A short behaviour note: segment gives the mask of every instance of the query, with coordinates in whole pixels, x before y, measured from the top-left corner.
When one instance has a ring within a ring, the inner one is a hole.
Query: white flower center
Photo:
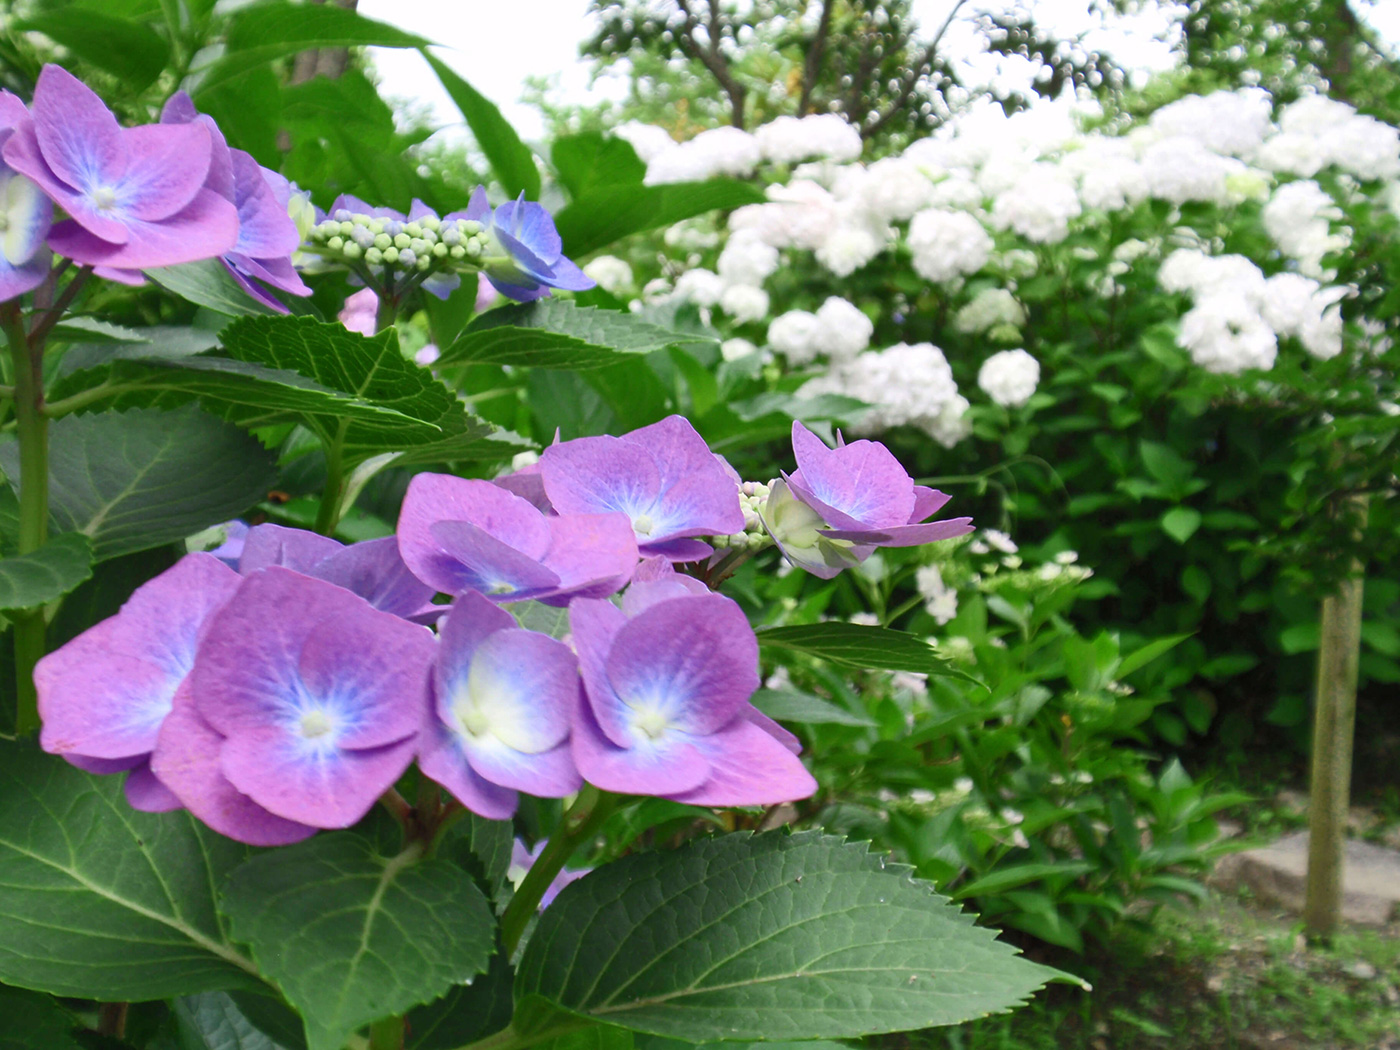
[[[632,720],[632,727],[649,739],[656,740],[665,735],[670,727],[670,721],[664,711],[655,707],[638,710]]]
[[[633,519],[633,524],[635,533],[640,536],[646,536],[650,535],[656,525],[648,514],[642,514]]]
[[[308,740],[314,740],[325,736],[333,732],[335,728],[335,723],[328,713],[322,710],[311,710],[302,714],[299,726],[302,737]]]
[[[92,203],[97,210],[105,212],[110,211],[115,207],[117,200],[115,191],[108,187],[100,187],[92,191],[91,196]]]

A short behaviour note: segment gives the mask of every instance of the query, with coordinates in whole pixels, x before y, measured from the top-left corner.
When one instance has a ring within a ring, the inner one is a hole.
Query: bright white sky
[[[573,101],[588,98],[588,68],[578,57],[578,45],[593,30],[586,0],[359,0],[359,13],[442,43],[438,55],[499,107],[527,141],[543,137],[543,122],[537,111],[519,102],[526,77],[559,75],[562,92]],[[1167,44],[1155,39],[1165,31],[1169,22],[1155,5],[1144,4],[1145,12],[1135,19],[1121,21],[1113,31],[1094,31],[1086,41],[1143,73],[1163,68],[1168,61]],[[442,126],[460,125],[460,116],[423,60],[416,52],[374,48],[374,59],[388,95],[425,100]],[[1048,28],[1068,35],[1091,26],[1086,0],[1035,0],[1036,17]],[[1369,19],[1387,40],[1400,40],[1400,0],[1359,0],[1363,11],[1369,3]],[[914,12],[930,34],[940,23],[953,0],[914,0]],[[971,67],[985,79],[1017,78],[1015,65],[992,69],[984,61]],[[950,49],[970,50],[970,42],[955,29],[945,38]],[[592,98],[619,97],[620,84],[595,86]],[[1000,8],[993,0],[981,0],[980,6]]]

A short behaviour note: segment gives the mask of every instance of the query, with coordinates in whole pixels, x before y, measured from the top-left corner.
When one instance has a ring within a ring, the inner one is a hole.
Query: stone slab
[[[1228,885],[1249,887],[1258,897],[1297,913],[1302,912],[1305,903],[1309,836],[1306,830],[1283,837],[1269,846],[1228,856],[1216,867],[1215,880]],[[1383,926],[1400,919],[1400,852],[1357,840],[1347,840],[1344,870],[1342,913],[1345,921],[1370,926]]]

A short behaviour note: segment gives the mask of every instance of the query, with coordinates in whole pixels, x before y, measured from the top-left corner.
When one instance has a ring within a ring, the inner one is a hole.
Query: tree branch
[[[941,40],[966,0],[956,0],[939,29],[924,50],[918,62],[911,65],[902,79],[896,99],[873,123],[867,126],[862,123],[860,132],[863,139],[868,139],[883,130],[909,102],[921,78],[931,73]]]
[[[675,0],[683,18],[682,35],[679,42],[683,50],[700,60],[715,78],[731,101],[731,125],[743,130],[746,89],[735,77],[720,49],[722,35],[718,0],[709,0],[710,17],[708,31],[709,47],[701,47],[695,35],[699,26],[688,0]]]
[[[825,45],[829,36],[835,0],[824,0],[823,6],[815,38],[807,54],[804,70],[802,88],[798,109],[798,116],[806,116],[810,105],[812,92],[820,69]]]

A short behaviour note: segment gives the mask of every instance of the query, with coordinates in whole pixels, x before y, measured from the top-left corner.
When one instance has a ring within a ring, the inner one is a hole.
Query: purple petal
[[[251,155],[241,150],[231,151],[240,229],[236,251],[256,259],[288,258],[300,246],[300,237],[296,225],[263,176],[263,169]]]
[[[126,269],[149,269],[222,256],[234,248],[238,233],[238,215],[233,204],[209,190],[201,188],[186,208],[159,223],[131,219],[125,224],[123,243],[109,242],[71,221],[59,223],[51,231],[49,242],[55,253],[81,264]]]
[[[716,468],[723,470],[704,440],[684,416],[671,415],[655,423],[624,434],[620,440],[639,447],[648,452],[656,467],[663,488],[668,488],[690,474]],[[728,479],[733,487],[737,488],[732,479]]]
[[[847,530],[822,530],[822,535],[832,539],[845,540],[861,544],[894,547],[916,546],[964,535],[973,531],[972,518],[964,517],[919,524],[901,525],[883,529]]]
[[[434,522],[429,531],[443,553],[432,565],[437,574],[430,579],[444,593],[466,590],[478,591],[498,601],[517,601],[554,593],[559,588],[559,576],[536,560],[520,552],[471,523],[456,521]]]
[[[898,461],[883,445],[863,439],[835,450],[829,449],[799,421],[793,421],[792,440],[799,470],[789,479],[789,485],[797,495],[827,515],[828,524],[842,528],[882,527],[909,523],[914,507],[913,482]]]
[[[124,784],[124,792],[129,804],[138,811],[156,813],[173,811],[183,808],[183,804],[178,797],[157,778],[150,768],[149,763],[143,763],[129,773]]]
[[[246,294],[273,311],[284,314],[290,313],[289,309],[266,289],[254,282],[244,268],[234,261],[235,255],[231,253],[220,260],[223,266],[238,285]],[[240,259],[246,259],[246,257],[236,257]]]
[[[40,186],[44,192],[71,215],[81,218],[84,225],[113,244],[124,244],[129,235],[126,225],[114,218],[93,209],[83,190],[70,185],[54,174],[45,160],[34,124],[21,124],[7,137],[0,153],[8,166],[26,176]]]
[[[239,576],[211,554],[191,553],[170,569],[139,587],[115,616],[107,618],[40,660],[34,672],[43,726],[40,746],[53,753],[72,753],[112,760],[147,753],[154,747],[160,724],[169,711],[176,689],[192,667],[198,645],[211,616],[231,599],[239,584]]]
[[[708,544],[694,538],[680,538],[657,543],[648,543],[641,546],[638,551],[645,557],[660,557],[674,563],[684,563],[700,561],[711,557],[715,550]]]
[[[148,761],[148,754],[140,754],[114,759],[103,759],[75,754],[65,754],[61,756],[71,765],[90,773],[101,775],[108,775],[137,768]]]
[[[635,580],[624,592],[622,610],[631,619],[638,616],[654,605],[677,598],[707,595],[709,591],[702,582],[692,577],[676,575],[669,578],[646,580]]]
[[[373,608],[396,616],[407,617],[418,612],[430,603],[435,593],[434,589],[418,580],[403,562],[394,536],[359,542],[335,551],[315,565],[309,574],[340,586],[365,599]]]
[[[487,637],[499,631],[515,629],[518,625],[514,617],[476,591],[468,591],[458,595],[450,607],[442,607],[446,617],[439,625],[439,644],[434,673],[437,710],[444,721],[450,720],[449,708],[453,682],[466,677],[477,648]]]
[[[47,248],[42,248],[26,263],[18,267],[11,266],[0,256],[0,302],[6,301],[32,290],[45,280],[51,268],[52,254]]]
[[[204,183],[207,188],[230,200],[234,200],[234,180],[231,156],[225,137],[211,117],[198,113],[189,95],[182,90],[172,95],[162,110],[160,124],[179,124],[200,123],[208,131],[211,141],[209,171]]]
[[[247,531],[243,541],[242,555],[238,566],[239,572],[245,576],[269,566],[279,566],[309,575],[318,564],[344,548],[339,541],[306,530],[289,528],[272,524],[256,525]]]
[[[0,130],[13,128],[22,123],[29,122],[31,118],[29,111],[21,99],[9,91],[0,90]]]
[[[651,511],[661,494],[661,477],[653,456],[645,449],[616,437],[604,436],[580,438],[551,446],[544,450],[539,462],[540,473],[550,502],[559,513],[590,513],[621,512],[633,520]]]
[[[721,732],[699,739],[697,744],[710,765],[710,775],[703,784],[692,790],[668,795],[672,800],[689,804],[715,807],[772,805],[808,797],[816,792],[818,785],[796,756],[761,727],[747,720],[739,720]]]
[[[950,496],[927,486],[914,485],[915,506],[908,523],[913,524],[923,521],[942,508],[949,501]]]
[[[593,701],[593,711],[612,739],[624,733],[635,743],[644,733],[635,727],[653,716],[664,720],[668,728],[695,735],[710,734],[735,719],[759,685],[757,641],[741,609],[731,599],[718,595],[682,597],[653,605],[618,631],[604,664],[616,703]]]
[[[525,500],[547,515],[555,511],[545,491],[542,475],[536,470],[524,470],[494,478],[492,483]]]
[[[364,750],[329,749],[310,751],[279,728],[267,728],[226,739],[220,753],[220,768],[233,786],[265,809],[288,820],[322,828],[344,828],[357,823],[388,788],[392,786],[412,762],[417,744],[416,735],[383,747]]]
[[[550,274],[548,278],[551,287],[563,290],[582,291],[596,287],[596,282],[570,260],[562,256],[550,264]]]
[[[573,653],[562,643],[538,633],[517,628],[496,631],[475,644],[470,660],[444,653],[444,660],[452,669],[437,676],[437,708],[452,728],[460,734],[465,745],[477,743],[490,750],[496,743],[523,756],[536,756],[556,748],[566,740],[578,701],[578,663]],[[474,761],[478,771],[499,784],[536,793],[532,787],[499,779]]]
[[[37,81],[32,105],[33,131],[45,167],[69,189],[66,195],[77,198],[75,213],[67,200],[59,201],[76,219],[91,208],[81,197],[99,187],[114,187],[126,172],[128,160],[126,138],[115,117],[95,93],[75,77],[57,65],[45,64]],[[110,240],[117,231],[94,227],[94,231]],[[106,227],[110,223],[99,215],[98,227]],[[32,178],[43,183],[41,178],[26,171]],[[25,170],[10,162],[18,170]]]
[[[5,173],[0,165],[0,208],[8,223],[0,246],[4,258],[0,260],[0,271],[24,268],[31,272],[47,274],[50,255],[43,243],[52,223],[53,204],[34,182],[21,175]]]
[[[464,213],[453,213],[446,217],[452,219],[461,218],[486,224],[490,222],[492,210],[484,186],[478,185],[472,193],[468,206]]]
[[[453,733],[437,721],[420,735],[418,766],[423,774],[444,787],[470,811],[491,820],[508,820],[515,814],[518,798],[516,792],[485,780],[471,768]]]
[[[470,766],[487,782],[540,797],[559,798],[576,793],[584,783],[575,763],[571,746],[567,739],[551,750],[535,754],[527,754],[514,750],[495,740],[462,739],[458,739]]]
[[[587,781],[604,790],[628,794],[673,795],[698,788],[709,775],[709,763],[689,738],[676,734],[650,745],[625,749],[616,746],[604,735],[585,704],[581,710],[571,738],[574,759],[579,771]]]
[[[616,636],[627,623],[627,614],[607,600],[580,599],[571,603],[569,610],[570,631],[577,656],[586,695],[590,698],[597,696],[600,704],[615,703],[615,696],[605,668],[607,657]],[[630,742],[630,733],[620,731],[617,737],[609,737],[613,743],[623,747]]]
[[[151,763],[152,771],[196,817],[222,835],[256,846],[278,846],[300,841],[315,833],[316,828],[285,820],[272,814],[235,789],[220,770],[220,753],[224,739],[199,716],[187,689],[182,689],[177,695],[170,715],[164,723]]]
[[[657,542],[684,535],[722,535],[742,531],[746,525],[737,489],[712,460],[703,470],[688,474],[665,490],[655,510],[659,523],[653,532]]]
[[[541,204],[522,200],[504,202],[496,209],[493,218],[498,233],[503,230],[546,264],[558,259],[562,251],[562,243],[552,217]]]
[[[551,545],[543,560],[545,566],[559,575],[560,581],[555,597],[563,596],[595,598],[613,594],[627,584],[639,558],[633,531],[626,517],[620,514],[562,514],[545,520],[550,530]]]
[[[123,134],[128,154],[128,165],[119,185],[114,187],[118,207],[125,216],[149,222],[158,222],[174,215],[190,205],[203,185],[209,172],[212,144],[208,129],[200,123],[170,125],[144,125],[126,129]]]
[[[799,738],[768,716],[756,708],[751,707],[743,713],[747,720],[757,726],[780,743],[787,750],[795,755],[800,754],[802,749]]]

